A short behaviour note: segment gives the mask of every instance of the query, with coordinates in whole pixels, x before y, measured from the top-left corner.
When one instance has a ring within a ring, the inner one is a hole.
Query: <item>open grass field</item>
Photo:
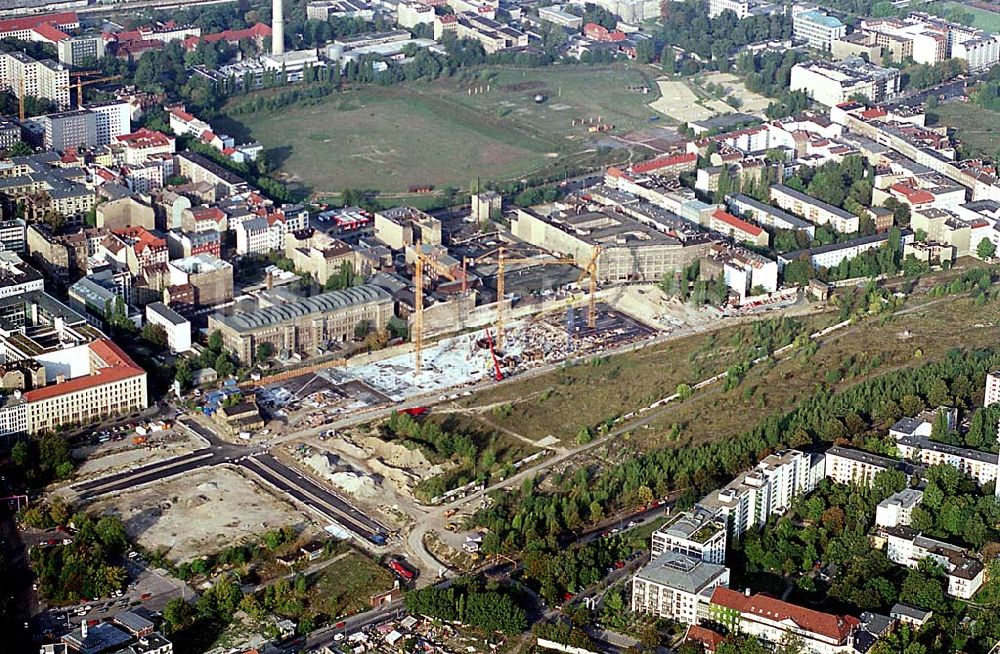
[[[395,577],[390,571],[369,558],[356,552],[352,552],[346,556],[332,563],[309,578],[309,594],[308,605],[311,610],[333,617],[369,608],[369,599],[372,594],[391,589]]]
[[[573,162],[573,155],[588,156],[597,141],[606,141],[603,135],[588,133],[588,124],[571,125],[573,119],[598,120],[615,124],[615,134],[628,132],[655,115],[646,105],[657,93],[649,75],[637,66],[622,64],[603,67],[573,66],[538,69],[487,69],[429,83],[422,82],[389,87],[363,87],[332,95],[318,103],[220,120],[219,129],[259,140],[290,179],[319,194],[351,188],[401,194],[412,184],[465,187],[476,177],[486,180],[511,180]],[[652,87],[647,95],[628,87]],[[535,103],[535,94],[546,95],[545,102]],[[470,96],[469,89],[482,90]]]
[[[933,5],[947,9],[957,8],[964,13],[970,14],[974,17],[973,26],[990,32],[1000,32],[1000,13],[992,12],[956,2],[937,2]]]
[[[462,401],[472,415],[479,413],[492,424],[535,440],[551,435],[571,444],[583,427],[592,428],[610,418],[636,410],[664,396],[672,394],[679,383],[696,381],[720,373],[743,358],[754,343],[752,326],[746,325],[673,340],[659,346],[570,366],[517,383],[505,385]],[[820,329],[837,321],[830,313],[796,318],[809,332]],[[497,411],[492,407],[509,405],[509,410]]]
[[[634,430],[629,445],[646,450],[664,446],[674,425],[680,427],[680,436],[671,442],[682,447],[716,440],[743,432],[770,414],[785,413],[825,383],[841,389],[898,367],[914,366],[942,357],[951,348],[995,347],[997,326],[1000,322],[1000,304],[993,303],[978,307],[964,294],[933,300],[920,293],[909,300],[900,314],[868,320],[824,338],[815,352],[807,357],[800,351],[781,361],[753,367],[739,386],[724,392],[721,382],[697,392],[687,401],[671,404],[648,425]],[[491,422],[534,439],[552,434],[563,439],[575,436],[582,426],[593,426],[609,417],[632,411],[674,391],[678,383],[693,383],[727,369],[754,343],[745,325],[680,339],[661,346],[606,359],[599,365],[577,365],[468,398],[462,404],[473,407],[508,401],[514,409],[502,420],[489,413]],[[798,318],[809,332],[839,321],[835,312]]]
[[[939,106],[932,111],[939,118],[939,123],[955,129],[955,137],[965,145],[965,153],[969,155],[984,154],[992,156],[1000,152],[1000,113],[985,109],[971,103],[961,102],[950,102]]]

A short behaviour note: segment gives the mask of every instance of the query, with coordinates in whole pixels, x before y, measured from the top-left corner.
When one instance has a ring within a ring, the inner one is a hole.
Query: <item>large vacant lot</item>
[[[957,102],[952,102],[941,105],[932,112],[939,117],[939,123],[954,129],[956,138],[965,145],[965,154],[970,155],[984,154],[993,156],[1000,152],[1000,113],[985,109],[971,103]]]
[[[334,95],[317,104],[237,117],[239,124],[223,121],[221,128],[259,140],[290,178],[319,193],[355,188],[401,193],[414,184],[465,187],[475,177],[494,180],[516,179],[564,162],[567,154],[592,152],[595,142],[608,140],[588,130],[592,120],[615,125],[614,133],[624,133],[646,122],[654,113],[645,106],[656,94],[655,87],[640,68],[624,64],[604,67],[575,66],[540,69],[483,70],[429,83],[416,83],[390,87],[365,87]]]

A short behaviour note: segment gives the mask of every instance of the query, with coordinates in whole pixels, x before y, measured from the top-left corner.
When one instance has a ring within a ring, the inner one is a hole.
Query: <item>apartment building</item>
[[[945,60],[948,56],[948,31],[922,22],[889,18],[863,20],[860,24],[860,31],[874,36],[876,45],[890,50],[895,61],[910,59],[917,63],[932,65]]]
[[[172,155],[175,151],[175,141],[173,137],[151,129],[142,128],[135,132],[116,136],[113,142],[123,149],[123,162],[128,165],[135,166],[144,164],[159,155]]]
[[[877,505],[875,522],[876,526],[886,527],[909,526],[911,522],[913,508],[920,504],[923,499],[923,491],[912,488],[905,488],[882,501]]]
[[[1000,402],[1000,371],[995,371],[987,374],[985,383],[984,398],[984,407],[988,407]]]
[[[881,102],[896,96],[899,91],[899,70],[892,68],[883,68],[866,62],[860,58],[852,57],[839,62],[819,60],[797,64],[791,70],[790,91],[802,90],[813,100],[827,106],[833,107],[844,102],[853,96],[860,95],[872,102]]]
[[[737,193],[726,196],[726,203],[730,211],[739,216],[754,223],[770,229],[800,231],[806,234],[811,240],[815,233],[815,225],[778,208],[770,206],[744,194]]]
[[[26,15],[8,19],[0,20],[0,39],[15,39],[28,42],[43,40],[38,33],[39,29],[53,28],[60,31],[65,30],[75,30],[81,28],[77,12],[61,12],[32,15]]]
[[[632,578],[631,608],[633,612],[648,614],[686,624],[698,623],[699,608],[706,603],[713,589],[728,586],[730,574],[728,569],[722,565],[691,557],[672,551],[668,551],[656,556]]]
[[[985,568],[980,561],[970,556],[966,550],[954,545],[923,536],[917,531],[905,526],[898,526],[879,529],[878,536],[885,539],[887,559],[910,568],[916,568],[921,560],[929,558],[940,564],[945,571],[948,582],[947,594],[965,600],[971,599],[983,584]]]
[[[775,261],[741,246],[723,242],[717,242],[712,244],[705,256],[700,262],[700,278],[705,279],[714,279],[723,281],[730,290],[736,293],[741,304],[749,295],[774,292],[778,285],[778,267]]]
[[[729,538],[738,539],[749,529],[761,527],[772,515],[781,514],[789,508],[794,498],[812,491],[822,478],[824,471],[824,457],[795,450],[786,450],[765,457],[753,470],[743,473],[721,489],[713,491],[699,501],[695,508],[724,519],[727,525]]]
[[[788,603],[763,594],[742,593],[720,586],[715,588],[707,607],[707,619],[722,626],[732,632],[754,637],[762,641],[776,645],[783,642],[789,637],[797,637],[802,640],[805,650],[813,654],[846,654],[854,652],[854,636],[861,626],[861,621],[854,616],[830,614]]]
[[[843,233],[853,233],[858,231],[860,222],[858,217],[844,210],[828,204],[790,187],[782,184],[777,184],[770,187],[770,199],[780,208],[795,214],[801,216],[815,225],[828,225],[835,231]]]
[[[85,109],[80,109],[47,115],[32,119],[43,128],[43,145],[46,150],[52,150],[61,152],[71,148],[87,148],[98,145],[97,120],[97,115]]]
[[[61,110],[69,109],[70,103],[70,83],[69,68],[60,63],[48,59],[36,60],[21,52],[0,53],[0,89],[10,92],[17,97],[28,96],[50,100]]]
[[[756,246],[765,248],[769,245],[770,235],[765,230],[758,226],[743,220],[721,209],[717,209],[711,215],[708,225],[709,229],[723,234],[737,241],[749,243]]]
[[[380,241],[396,251],[413,245],[418,241],[424,244],[433,245],[438,245],[442,244],[441,227],[441,221],[415,208],[402,206],[379,211],[374,214],[374,235]]]
[[[49,385],[25,392],[23,396],[27,402],[29,428],[33,433],[50,431],[64,424],[83,424],[95,420],[148,408],[147,373],[110,339],[103,338],[87,344],[50,352],[35,358],[46,366]]]
[[[723,520],[707,512],[694,510],[681,512],[674,515],[662,526],[653,532],[651,539],[651,555],[654,559],[666,552],[673,552],[710,563],[723,564],[725,560],[727,538],[726,525]]]
[[[88,188],[86,172],[81,168],[60,168],[60,157],[55,151],[21,157],[16,157],[6,161],[0,161],[0,193],[24,202],[28,222],[37,221],[48,211],[54,211],[62,215],[70,226],[82,224],[84,216],[96,203],[96,195],[93,189]]]
[[[0,220],[0,250],[5,250],[13,252],[22,253],[26,251],[26,238],[27,224],[23,219],[17,218],[13,218],[8,220]]]
[[[846,25],[837,18],[817,9],[802,11],[793,10],[792,18],[793,26],[793,37],[798,40],[805,41],[809,47],[827,52],[831,50],[831,45],[833,41],[844,37],[846,33]]]
[[[940,407],[932,411],[925,411],[914,417],[905,417],[896,422],[888,432],[894,439],[901,457],[918,462],[925,466],[940,465],[949,465],[972,478],[980,485],[985,485],[998,479],[998,454],[960,447],[931,439],[933,425],[939,412],[945,411],[950,428],[957,427],[957,410],[945,407]]]
[[[282,230],[281,225],[276,222],[270,222],[264,217],[256,216],[239,223],[236,228],[236,252],[241,255],[254,254],[263,254],[275,250],[281,250],[283,246]]]
[[[909,477],[921,474],[925,470],[924,466],[920,466],[896,459],[889,458],[850,448],[835,446],[828,449],[825,453],[825,477],[839,484],[852,485],[871,486],[876,475],[884,471],[897,470],[901,471]]]
[[[92,66],[106,55],[105,41],[101,34],[93,34],[65,38],[60,40],[56,44],[57,55],[60,63],[73,68],[80,68]]]
[[[755,15],[768,15],[780,11],[780,8],[771,3],[760,0],[709,0],[708,7],[708,17],[713,18],[717,17],[726,11],[731,11],[740,19],[746,18]]]
[[[966,60],[969,73],[974,74],[980,73],[990,69],[1000,61],[1000,39],[994,34],[984,34],[955,44],[952,49],[952,57]]]
[[[455,15],[454,31],[458,39],[470,39],[478,41],[482,44],[486,54],[490,54],[511,48],[528,47],[528,38],[527,34],[482,15],[470,12]]]
[[[251,311],[228,315],[216,313],[209,317],[208,332],[221,332],[226,349],[233,353],[239,361],[249,363],[255,360],[257,346],[268,342],[277,353],[314,354],[334,343],[344,343],[354,338],[354,328],[364,321],[374,330],[383,330],[394,313],[392,295],[380,287],[372,285],[362,285],[339,291],[334,291],[306,298],[295,299]]]
[[[128,102],[114,101],[90,104],[86,109],[96,115],[96,145],[107,145],[116,141],[117,137],[131,133],[131,115],[132,107]]]
[[[167,264],[171,286],[191,286],[194,293],[194,305],[205,307],[230,302],[233,298],[233,267],[230,263],[207,254],[200,254],[182,259],[172,260]]]
[[[832,268],[847,260],[852,259],[866,252],[872,251],[885,246],[888,242],[888,232],[861,237],[838,243],[833,243],[828,245],[794,251],[778,255],[778,264],[781,269],[792,261],[801,260],[808,260],[814,269],[827,268]],[[912,242],[914,237],[913,232],[909,230],[901,230],[900,246],[904,248]]]
[[[191,325],[189,321],[179,314],[171,309],[161,302],[152,302],[145,307],[145,314],[148,324],[158,325],[163,328],[167,336],[167,343],[172,353],[182,353],[191,349]]]

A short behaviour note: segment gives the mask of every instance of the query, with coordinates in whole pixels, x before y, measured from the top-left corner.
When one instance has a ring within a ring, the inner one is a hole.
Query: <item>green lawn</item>
[[[369,608],[369,598],[375,594],[392,588],[394,577],[390,571],[364,555],[353,553],[329,565],[309,578],[309,593],[308,604],[310,611],[317,612],[333,618]]]
[[[945,8],[947,10],[959,10],[965,13],[970,14],[974,17],[973,26],[991,32],[1000,32],[1000,13],[988,11],[967,5],[955,2],[939,2],[932,5]]]
[[[590,152],[603,135],[589,133],[587,125],[572,125],[573,119],[598,119],[615,124],[615,134],[623,134],[648,120],[654,113],[645,106],[657,96],[650,76],[636,65],[564,66],[539,69],[483,70],[429,83],[416,83],[390,87],[364,87],[330,96],[319,103],[219,120],[219,128],[234,134],[259,140],[290,179],[319,194],[354,188],[400,194],[413,184],[465,187],[476,177],[486,180],[514,180],[573,160],[565,155]],[[653,86],[650,94],[631,91],[629,87]],[[546,95],[546,102],[535,103],[535,94]],[[470,96],[469,88],[483,88],[483,92]]]
[[[985,154],[991,156],[1000,153],[1000,113],[980,107],[972,103],[960,102],[953,102],[940,105],[931,112],[938,117],[939,123],[954,129],[955,136],[964,146],[964,153],[968,155]]]

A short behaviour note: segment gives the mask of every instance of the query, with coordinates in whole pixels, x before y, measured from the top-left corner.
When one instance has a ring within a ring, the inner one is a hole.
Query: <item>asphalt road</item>
[[[326,519],[340,525],[368,541],[376,534],[386,535],[388,530],[384,526],[353,507],[339,495],[306,476],[296,472],[271,455],[265,453],[257,456],[245,457],[234,463],[244,467],[280,491],[292,497]]]

